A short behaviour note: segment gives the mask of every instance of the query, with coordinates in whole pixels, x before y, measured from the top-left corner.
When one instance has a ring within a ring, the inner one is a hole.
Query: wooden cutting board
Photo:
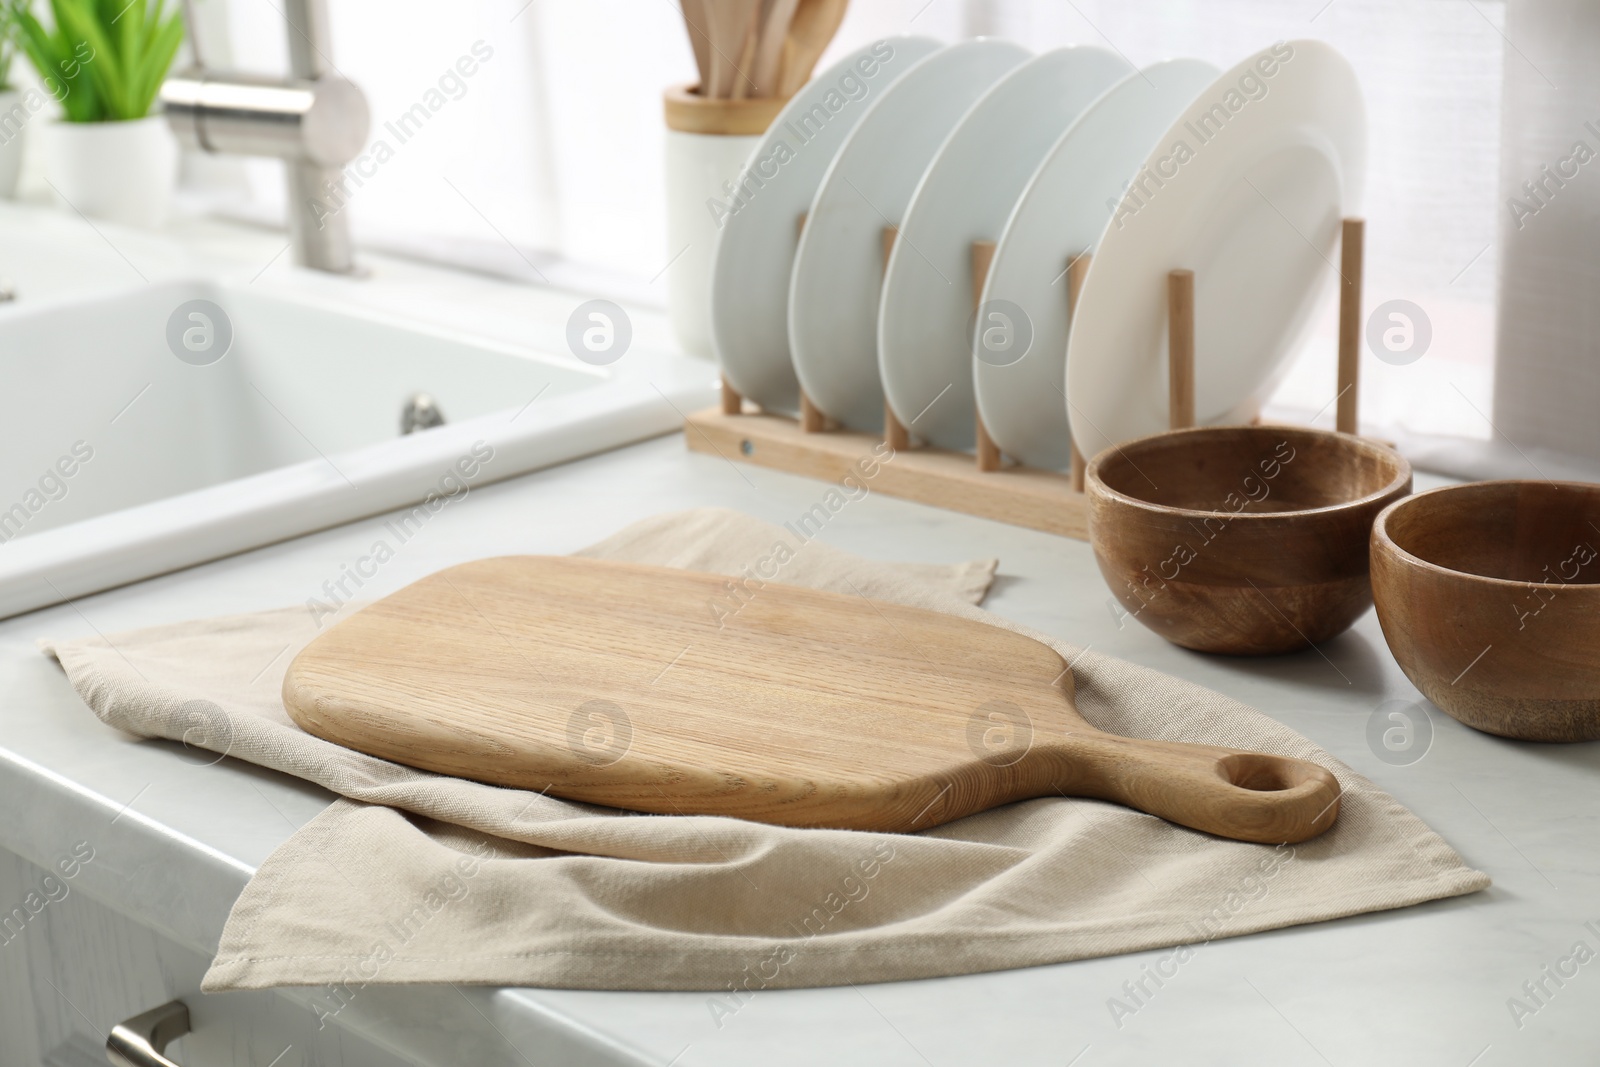
[[[1328,829],[1337,815],[1339,787],[1329,771],[1305,761],[1207,746],[1123,738],[1094,729],[1076,712],[1071,670],[1055,651],[1036,641],[984,623],[850,595],[650,566],[575,558],[529,556],[481,560],[443,570],[364,608],[312,641],[291,663],[282,689],[287,712],[309,733],[368,754],[432,771],[641,812],[732,816],[791,826],[903,832],[921,830],[1015,800],[1056,795],[1102,798],[1220,836],[1265,843],[1298,842]]]

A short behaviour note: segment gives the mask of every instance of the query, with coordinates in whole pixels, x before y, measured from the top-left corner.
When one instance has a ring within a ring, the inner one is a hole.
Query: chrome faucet
[[[341,182],[342,167],[361,153],[370,127],[370,111],[363,91],[337,73],[329,60],[330,38],[325,0],[287,0],[284,8],[291,72],[287,80],[206,68],[200,51],[191,1],[184,0],[183,6],[194,66],[166,80],[161,95],[168,122],[181,143],[210,153],[281,158],[284,162],[287,182],[287,204],[293,259],[302,266],[338,274],[356,271],[347,216],[328,211],[324,197]]]

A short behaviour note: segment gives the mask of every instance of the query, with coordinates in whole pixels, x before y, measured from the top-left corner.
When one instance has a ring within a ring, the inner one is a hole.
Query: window
[[[392,150],[350,194],[350,213],[359,242],[527,271],[525,263],[572,262],[603,270],[631,297],[661,302],[664,285],[651,282],[667,264],[662,186],[661,89],[693,77],[693,60],[675,0],[490,0],[450,6],[409,0],[330,0],[335,62],[370,97],[374,138]],[[1037,51],[1073,43],[1108,46],[1138,65],[1177,55],[1198,56],[1224,67],[1276,39],[1325,38],[1351,59],[1365,88],[1370,137],[1367,201],[1366,308],[1403,298],[1423,308],[1433,332],[1427,357],[1403,367],[1363,360],[1364,421],[1418,431],[1488,438],[1492,386],[1503,6],[1496,2],[1394,4],[1383,0],[1225,0],[1129,3],[1125,0],[856,0],[829,54],[896,33],[920,33],[951,40],[982,33],[1010,37]],[[225,39],[232,66],[277,72],[286,67],[282,15],[271,0],[206,0],[207,35]],[[1335,306],[1330,299],[1275,407],[1306,417],[1323,405],[1334,377]],[[236,210],[282,216],[282,180],[276,164],[250,161]],[[458,59],[489,50],[470,77],[452,76]],[[424,99],[441,104],[424,120],[403,121]]]

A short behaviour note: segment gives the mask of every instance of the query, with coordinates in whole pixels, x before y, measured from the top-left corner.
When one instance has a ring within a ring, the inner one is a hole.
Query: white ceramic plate
[[[987,431],[1003,453],[1036,468],[1064,468],[1070,463],[1070,433],[1062,390],[1069,321],[1065,267],[1071,258],[1095,247],[1111,214],[1108,205],[1120,197],[1124,184],[1179,113],[1219,76],[1217,68],[1200,60],[1176,58],[1128,75],[1098,98],[1053,146],[1016,203],[996,250],[982,299],[985,307],[1015,319],[1012,346],[1027,343],[1027,350],[994,351],[980,337],[966,336],[976,399]]]
[[[797,384],[789,351],[787,316],[790,278],[798,241],[797,220],[809,208],[824,175],[846,137],[886,88],[941,45],[929,37],[891,37],[853,52],[819,74],[789,101],[753,152],[738,185],[748,191],[737,200],[723,201],[727,210],[713,257],[710,306],[712,342],[722,370],[735,389],[767,410],[794,414],[798,406]]]
[[[1247,422],[1272,393],[1320,296],[1335,285],[1341,217],[1360,212],[1366,152],[1366,119],[1360,88],[1352,67],[1336,50],[1321,42],[1297,39],[1265,49],[1225,73],[1190,105],[1146,158],[1106,230],[1086,278],[1069,343],[1065,380],[1073,435],[1085,457],[1118,442],[1168,428],[1166,278],[1172,268],[1195,271],[1195,417],[1201,425]]]
[[[971,345],[972,301],[971,245],[975,239],[998,240],[1010,212],[1041,160],[1083,109],[1131,69],[1124,59],[1096,46],[1051,50],[1014,68],[976,102],[944,143],[914,193],[885,273],[878,320],[878,359],[885,396],[900,422],[918,438],[947,449],[972,449],[975,435]]]
[[[964,113],[999,79],[1030,57],[1020,45],[981,38],[956,44],[930,55],[887,89],[862,119],[838,153],[813,202],[794,263],[789,306],[789,334],[796,374],[809,399],[823,412],[849,427],[873,432],[882,428],[883,396],[876,349],[878,308],[883,275],[882,232],[885,226],[900,224],[919,180]]]

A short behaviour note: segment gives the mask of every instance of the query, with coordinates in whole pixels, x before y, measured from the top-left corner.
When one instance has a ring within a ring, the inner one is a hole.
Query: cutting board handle
[[[1336,778],[1323,767],[1305,760],[1212,746],[1127,738],[1096,732],[1089,735],[1074,733],[1059,752],[1064,765],[1058,765],[1058,787],[1063,793],[1113,801],[1185,826],[1232,839],[1270,844],[1297,843],[1329,829],[1338,813],[1341,788]]]

